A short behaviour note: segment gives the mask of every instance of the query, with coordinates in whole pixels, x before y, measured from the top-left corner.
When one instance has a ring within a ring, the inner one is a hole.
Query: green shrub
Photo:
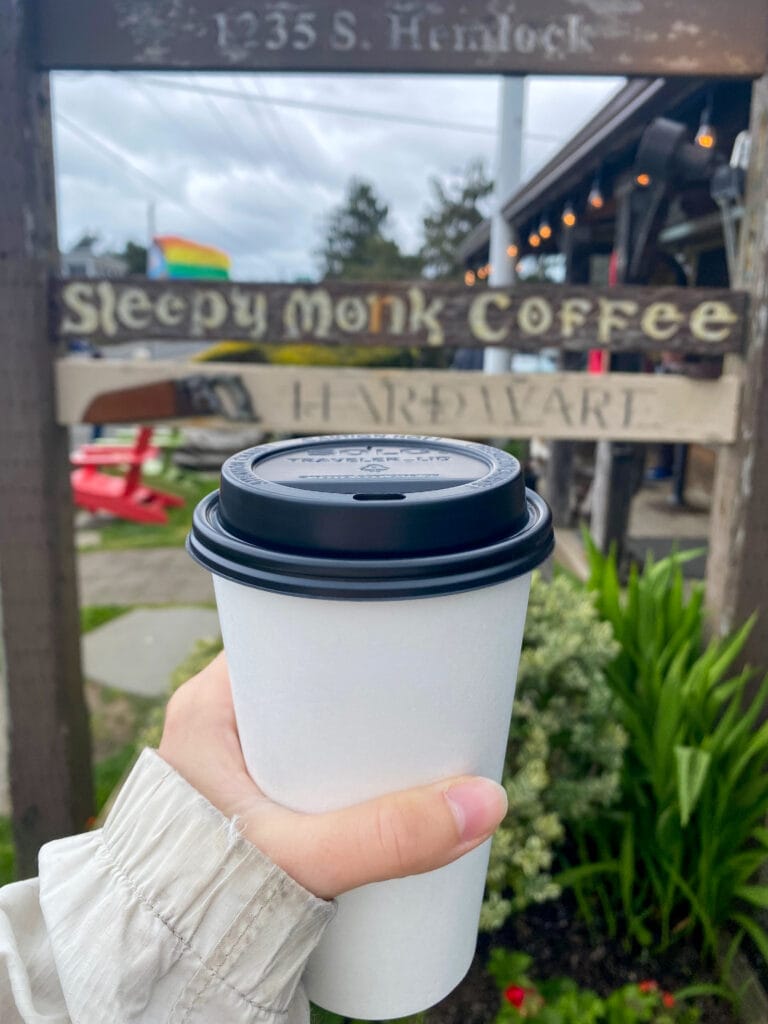
[[[612,697],[604,676],[604,667],[615,657],[617,649],[608,624],[600,622],[590,594],[563,575],[546,584],[536,575],[533,581],[503,780],[509,799],[509,813],[493,840],[481,929],[498,929],[513,911],[560,895],[550,873],[556,847],[563,838],[565,825],[611,805],[618,793],[625,736],[617,723]]]
[[[686,597],[680,556],[633,570],[625,593],[620,592],[615,557],[604,557],[590,543],[591,589],[595,592],[600,613],[611,626],[622,649],[607,674],[629,742],[624,765],[620,808],[578,829],[581,864],[560,878],[574,885],[583,911],[616,934],[663,949],[682,937],[702,942],[704,952],[714,958],[726,932],[735,934],[730,953],[748,936],[768,961],[768,936],[756,919],[756,908],[768,908],[768,886],[756,884],[753,878],[768,861],[768,723],[761,722],[768,695],[768,678],[756,692],[750,690],[751,672],[729,673],[747,637],[751,622],[734,635],[704,644],[703,586],[694,586]]]
[[[699,1012],[683,1000],[695,994],[706,994],[712,987],[702,986],[675,995],[662,991],[654,981],[626,985],[604,998],[590,990],[581,988],[572,979],[560,978],[536,983],[528,975],[533,960],[527,955],[496,948],[491,952],[488,969],[501,992],[501,1007],[494,1024],[515,1024],[525,1021],[535,1024],[694,1024],[699,1018]]]

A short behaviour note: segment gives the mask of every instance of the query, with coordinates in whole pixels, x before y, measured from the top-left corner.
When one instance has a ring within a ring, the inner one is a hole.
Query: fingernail
[[[456,820],[461,840],[466,842],[491,833],[498,825],[506,814],[508,803],[507,794],[503,787],[492,781],[484,778],[476,778],[454,785],[445,791],[445,796]]]

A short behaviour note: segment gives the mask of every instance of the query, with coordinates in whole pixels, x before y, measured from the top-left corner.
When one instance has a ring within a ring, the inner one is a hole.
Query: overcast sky
[[[233,276],[240,279],[285,280],[315,276],[324,217],[341,199],[352,175],[370,179],[391,208],[390,233],[406,251],[417,250],[431,176],[447,179],[460,173],[472,158],[480,157],[493,169],[498,81],[497,77],[325,75],[170,75],[59,72],[53,76],[60,243],[68,249],[86,229],[98,233],[107,248],[121,248],[127,239],[146,242],[149,203],[155,201],[158,234],[179,234],[224,248],[233,258]],[[522,168],[528,177],[621,85],[619,79],[529,78]],[[378,113],[384,117],[361,116],[311,108],[315,105]],[[434,124],[412,124],[407,119],[424,119]],[[275,99],[308,106],[277,105]]]

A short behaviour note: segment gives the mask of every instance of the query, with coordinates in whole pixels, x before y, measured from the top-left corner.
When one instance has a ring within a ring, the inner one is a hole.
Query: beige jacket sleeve
[[[50,843],[40,853],[40,877],[0,889],[0,1023],[18,1024],[307,1024],[310,1011],[299,981],[307,959],[334,912],[334,905],[312,896],[239,835],[236,828],[151,750],[140,757],[102,830]]]

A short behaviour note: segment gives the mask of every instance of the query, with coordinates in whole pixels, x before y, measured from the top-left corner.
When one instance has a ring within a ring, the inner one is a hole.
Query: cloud
[[[479,76],[267,75],[179,75],[58,72],[53,76],[60,240],[66,249],[86,230],[98,231],[106,247],[120,248],[127,240],[146,240],[148,204],[155,202],[157,231],[184,235],[225,248],[232,256],[234,275],[242,279],[291,280],[317,272],[316,252],[328,212],[341,201],[351,176],[368,177],[391,208],[390,232],[406,250],[416,250],[431,177],[450,178],[477,156],[493,167],[498,79]],[[564,142],[615,88],[618,79],[530,79],[528,83],[523,167],[526,175],[556,151],[559,140]],[[379,112],[403,118],[398,121],[276,105],[274,100]],[[437,121],[437,127],[407,123],[413,117]],[[481,130],[469,133],[450,126],[458,122]],[[207,95],[209,88],[233,95]]]

